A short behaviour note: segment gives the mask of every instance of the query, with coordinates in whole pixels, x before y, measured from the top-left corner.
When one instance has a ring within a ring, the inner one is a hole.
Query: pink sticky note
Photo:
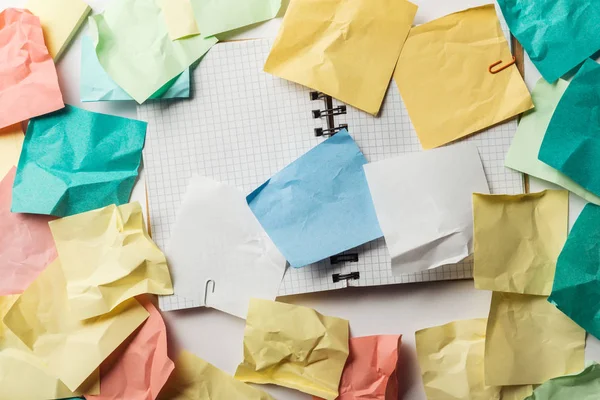
[[[352,338],[349,343],[350,353],[343,371],[340,383],[338,400],[389,400],[398,398],[398,382],[392,382],[390,378],[396,379],[396,370],[398,359],[398,349],[401,339],[401,335],[380,335]]]
[[[86,395],[86,400],[155,400],[174,368],[174,363],[168,358],[166,328],[160,313],[152,303],[147,296],[140,296],[136,298],[146,309],[150,315],[144,324],[134,336],[112,355],[100,368],[100,395]]]
[[[47,222],[56,218],[47,216],[27,214],[10,213],[11,206],[12,188],[17,168],[13,167],[0,183],[0,296],[22,293],[57,256],[55,245]]]
[[[0,12],[0,128],[4,127],[63,108],[64,104],[53,59],[50,55],[45,44],[42,28],[39,18],[25,10],[10,8]]]

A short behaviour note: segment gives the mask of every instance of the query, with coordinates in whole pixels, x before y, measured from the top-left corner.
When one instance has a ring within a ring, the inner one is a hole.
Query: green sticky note
[[[524,400],[597,400],[600,396],[600,364],[593,363],[577,374],[558,377],[550,380],[544,383],[534,390],[533,394]]]
[[[81,40],[81,64],[80,87],[80,98],[82,102],[121,101],[133,101],[133,98],[115,83],[105,71],[98,60],[92,39],[88,36],[83,36]],[[174,78],[150,97],[152,99],[190,98],[190,72],[187,68],[183,73]]]
[[[546,131],[538,156],[539,160],[558,170],[596,196],[600,196],[600,129],[598,109],[600,102],[600,65],[589,58],[573,78],[558,104]]]
[[[543,77],[549,82],[554,82],[600,49],[600,26],[597,22],[600,18],[600,1],[594,0],[497,0],[512,34],[518,39]]]
[[[200,58],[217,42],[216,38],[199,35],[172,41],[169,36],[165,18],[156,0],[120,0],[111,2],[105,11],[101,14],[90,17],[90,32],[96,46],[96,53],[103,68],[114,81],[119,86],[139,103],[143,102]]]
[[[281,7],[281,0],[192,0],[192,4],[200,32],[206,36],[211,36],[274,18],[278,13]]]
[[[552,303],[560,310],[588,332],[600,339],[600,304],[597,299],[600,292],[600,229],[600,207],[593,204],[587,204],[576,221],[558,258],[556,268],[552,291],[548,299]]]
[[[121,205],[128,202],[138,173],[145,139],[147,123],[131,119],[96,113],[70,106],[56,112],[32,119],[29,123],[22,150],[13,187],[11,212],[53,215],[63,217],[84,212],[114,204]]]
[[[562,173],[537,159],[538,154],[547,128],[558,103],[568,86],[567,81],[559,80],[553,84],[548,83],[541,77],[531,93],[535,108],[525,113],[521,119],[505,160],[506,167],[510,168],[529,175],[558,185],[574,193],[588,201],[600,205],[600,197],[591,193]]]

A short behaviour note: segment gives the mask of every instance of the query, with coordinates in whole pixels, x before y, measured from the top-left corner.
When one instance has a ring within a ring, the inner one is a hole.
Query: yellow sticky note
[[[394,77],[423,149],[435,148],[491,126],[532,108],[533,104],[526,86],[515,65],[493,75],[488,70],[489,66],[500,60],[504,64],[512,61],[512,54],[503,34],[493,3],[449,15],[414,28],[410,32],[398,61]]]
[[[58,260],[49,266],[17,300],[7,313],[4,319],[5,325],[32,351],[33,355],[46,364],[51,372],[56,376],[72,391],[76,390],[125,339],[143,323],[149,314],[134,298],[126,302],[112,312],[97,318],[80,321],[71,312],[67,296],[67,284]]]
[[[348,321],[339,318],[324,316],[310,308],[259,299],[251,299],[244,334],[244,360],[237,368],[235,378],[245,382],[265,384],[274,384],[291,388],[329,400],[335,399],[338,395],[338,388],[344,366],[349,353],[349,330]]]
[[[66,279],[69,304],[74,315],[81,320],[101,315],[110,311],[126,300],[145,293],[164,295],[173,294],[173,288],[165,256],[147,234],[140,203],[135,202],[118,207],[114,205],[49,222]]]
[[[483,364],[485,344],[486,324],[486,319],[475,319],[451,322],[447,324],[417,331],[415,335],[418,362],[420,367],[426,394],[428,400],[445,400],[500,399],[500,387],[487,386],[484,382],[484,371]]]
[[[0,179],[1,181],[12,167],[17,165],[19,160],[24,138],[24,135],[20,124],[12,126],[0,130]]]
[[[552,288],[557,259],[567,238],[568,224],[568,191],[549,190],[543,192],[519,195],[501,195],[473,194],[474,236],[474,280],[476,288],[494,291],[538,295],[550,295]]]
[[[552,378],[578,372],[584,368],[585,331],[576,324],[553,305],[548,302],[546,297],[507,293],[494,292],[487,325],[485,348],[485,383],[489,385],[507,385],[540,384]]]
[[[372,114],[378,113],[397,61],[417,10],[417,6],[405,0],[294,0],[289,4],[278,35],[264,67],[264,71],[327,94],[348,104]]]
[[[182,351],[175,363],[175,369],[156,400],[232,400],[236,399],[259,400],[274,400],[271,396],[262,391],[235,379],[226,373],[207,362],[186,351]]]
[[[45,42],[49,52],[53,59],[57,61],[73,38],[92,9],[83,0],[28,0],[26,7],[32,13],[40,18],[44,35]]]
[[[30,349],[21,342],[12,331],[7,328],[2,321],[8,311],[20,296],[0,296],[0,399],[47,399],[64,398],[87,394],[99,394],[99,373],[97,369],[75,392],[68,389],[52,372],[48,367],[32,353]]]
[[[194,35],[200,34],[194,15],[193,7],[190,0],[160,0],[159,3],[166,21],[167,27],[171,40],[175,40]]]

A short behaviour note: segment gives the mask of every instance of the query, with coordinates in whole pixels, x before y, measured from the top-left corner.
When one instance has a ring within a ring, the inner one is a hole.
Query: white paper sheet
[[[433,269],[444,265],[458,262],[472,253],[473,232],[471,196],[473,192],[489,193],[489,189],[477,148],[469,143],[451,146],[419,153],[415,153],[368,164],[364,166],[379,222],[392,259],[392,271],[394,275]]]
[[[236,188],[215,181],[206,177],[194,176],[190,182],[171,235],[171,239],[166,252],[173,280],[175,293],[199,302],[203,306],[214,308],[241,318],[246,318],[250,298],[275,299],[285,271],[286,261],[254,216],[247,204],[244,194]]]

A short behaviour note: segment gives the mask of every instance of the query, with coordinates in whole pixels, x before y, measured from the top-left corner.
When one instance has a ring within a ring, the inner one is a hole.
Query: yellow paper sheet
[[[81,320],[101,315],[110,311],[126,300],[145,293],[164,295],[173,294],[173,288],[165,256],[149,237],[147,233],[140,204],[136,202],[117,207],[114,205],[54,221],[49,224],[53,235],[67,282],[69,304],[74,315]]]
[[[533,104],[526,86],[515,65],[495,74],[488,72],[489,65],[501,60],[503,64],[513,60],[509,46],[503,34],[493,3],[449,15],[412,29],[404,46],[394,74],[395,80],[423,148],[428,149],[440,146],[491,126],[532,108]]]
[[[547,297],[495,292],[494,291],[487,326],[485,348],[485,383],[489,385],[507,385],[540,384],[554,377],[575,373],[584,368],[585,331],[547,301]]]
[[[21,126],[19,124],[0,130],[0,181],[4,178],[10,169],[18,164],[18,162],[24,138]]]
[[[378,113],[397,61],[417,10],[417,6],[405,0],[380,0],[375,4],[369,0],[293,0],[289,5],[278,35],[264,67],[265,71],[274,75],[303,85],[327,94],[348,104],[372,114]]]
[[[47,365],[50,371],[56,376],[72,391],[76,390],[124,340],[142,324],[150,314],[134,299],[127,301],[110,313],[97,318],[81,321],[74,316],[69,307],[66,289],[67,284],[58,260],[46,269],[37,279],[17,300],[4,317],[4,324],[32,351],[33,355]]]
[[[30,400],[64,398],[87,394],[99,394],[99,374],[97,369],[75,392],[68,389],[52,372],[44,363],[40,360],[6,327],[2,321],[6,314],[18,298],[17,294],[14,296],[0,296],[0,399],[11,399]]]
[[[506,386],[502,387],[501,394],[501,400],[523,400],[527,397],[532,394],[534,389],[533,385],[523,385],[519,386]]]
[[[166,21],[167,27],[171,40],[175,40],[189,36],[200,34],[196,21],[194,17],[194,12],[190,0],[158,0]]]
[[[59,59],[91,11],[91,8],[82,0],[28,0],[26,8],[40,18],[44,35],[46,45],[50,54],[55,61]]]
[[[499,195],[473,194],[474,234],[474,280],[476,288],[494,291],[538,295],[549,295],[552,288],[557,259],[567,238],[568,222],[568,191],[549,190],[543,192],[519,195]]]
[[[237,368],[235,378],[245,382],[266,384],[270,383],[291,388],[329,400],[335,399],[338,395],[338,388],[345,363],[349,353],[349,330],[348,321],[339,318],[324,316],[310,308],[259,299],[251,299],[244,334],[244,360]]]
[[[271,396],[262,391],[235,379],[226,373],[207,362],[186,351],[182,351],[175,364],[175,369],[156,400],[232,400],[236,399],[255,400],[274,400]]]

